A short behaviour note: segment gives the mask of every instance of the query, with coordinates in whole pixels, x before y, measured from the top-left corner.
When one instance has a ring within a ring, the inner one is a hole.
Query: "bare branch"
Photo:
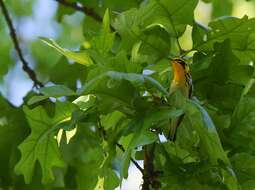
[[[44,86],[37,78],[37,77],[34,71],[29,67],[28,63],[25,59],[23,55],[20,47],[19,44],[17,37],[16,32],[11,19],[9,15],[8,11],[3,1],[4,0],[0,0],[0,5],[5,19],[7,23],[8,27],[10,31],[10,35],[12,39],[14,46],[19,57],[21,62],[22,62],[22,66],[23,70],[27,73],[30,79],[34,82],[34,86],[38,88]]]

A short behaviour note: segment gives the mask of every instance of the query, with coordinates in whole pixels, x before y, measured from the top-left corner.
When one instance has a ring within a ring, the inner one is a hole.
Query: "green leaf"
[[[72,60],[83,65],[88,66],[92,65],[93,63],[93,62],[87,52],[85,51],[76,52],[68,50],[59,46],[54,40],[46,38],[41,37],[40,40],[49,46],[53,48],[63,55],[67,58]]]
[[[255,183],[253,179],[247,181],[242,185],[242,189],[249,190],[253,190],[255,187]]]
[[[192,35],[193,41],[193,49],[195,50],[208,52],[213,50],[214,43],[218,42],[222,42],[227,39],[230,39],[231,43],[231,47],[234,51],[234,54],[240,58],[242,58],[242,62],[248,64],[250,60],[254,60],[254,55],[253,51],[254,47],[255,26],[254,28],[255,18],[248,19],[248,16],[245,16],[241,19],[233,17],[223,17],[209,23],[210,30],[205,30],[205,28],[198,25],[199,24],[194,24]]]
[[[75,95],[75,92],[69,88],[63,85],[53,85],[55,86],[44,87],[40,88],[39,91],[41,93],[45,95],[45,96],[58,98],[59,97],[66,96],[70,96]]]
[[[156,134],[151,132],[145,129],[149,126],[143,126],[143,123],[138,121],[132,124],[137,130],[130,141],[127,149],[122,157],[121,166],[121,172],[120,170],[121,180],[123,177],[126,178],[128,177],[128,170],[133,149],[139,146],[150,144],[156,141],[158,138]]]
[[[59,149],[57,145],[57,141],[54,137],[57,130],[57,126],[58,124],[67,120],[70,120],[73,107],[70,103],[64,103],[56,102],[56,109],[54,117],[50,118],[45,111],[41,106],[35,108],[31,111],[28,107],[24,107],[24,111],[26,115],[29,124],[31,128],[31,133],[19,146],[22,156],[20,160],[15,167],[15,173],[24,175],[25,181],[26,183],[30,183],[32,178],[35,165],[37,160],[39,161],[41,167],[42,173],[42,181],[44,184],[52,182],[54,178],[52,167],[63,167],[64,165]]]
[[[238,150],[239,149],[243,150],[248,151],[252,150],[255,143],[254,139],[253,137],[255,133],[255,129],[253,124],[255,121],[255,110],[254,112],[255,105],[255,101],[254,97],[244,96],[237,105],[232,116],[231,123],[231,125],[228,131],[229,139],[229,140],[234,148]]]
[[[230,40],[226,40],[221,43],[216,43],[214,46],[214,55],[203,55],[199,53],[195,55],[193,59],[195,63],[192,68],[193,78],[194,84],[196,87],[195,94],[207,99],[209,103],[221,109],[228,110],[228,111],[233,110],[235,106],[239,101],[246,83],[250,81],[253,76],[254,70],[253,66],[249,65],[242,65],[239,60],[234,54],[231,48]]]
[[[215,127],[210,117],[204,108],[200,106],[197,102],[193,101],[189,101],[190,108],[188,108],[188,116],[192,126],[197,132],[200,138],[200,145],[203,150],[207,154],[209,162],[214,165],[214,164],[218,164],[219,160],[223,161],[223,162],[225,166],[223,169],[223,174],[227,180],[222,182],[226,184],[233,189],[238,189],[238,185],[235,173],[234,172],[226,153],[225,152],[223,148],[219,137]]]
[[[100,173],[99,169],[97,167],[99,166],[95,164],[86,164],[78,163],[80,164],[76,166],[77,170],[76,177],[77,175],[76,179],[78,186],[77,184],[77,189],[80,190],[86,189],[87,190],[94,190],[96,185],[98,181],[98,177]]]
[[[212,7],[213,5],[212,10],[213,8],[212,13],[212,17],[215,18],[227,15],[231,15],[234,3],[230,0],[225,0],[223,1],[219,0],[216,0],[212,1]]]
[[[193,19],[193,12],[198,2],[197,0],[182,0],[178,1],[172,0],[153,0],[143,3],[139,9],[131,9],[119,15],[114,23],[114,26],[122,38],[122,47],[129,49],[135,43],[141,41],[145,44],[151,46],[155,52],[166,51],[161,45],[161,50],[156,49],[153,43],[145,39],[143,35],[142,36],[143,31],[148,30],[154,27],[158,27],[162,28],[167,31],[170,36],[175,38],[179,37],[183,34],[185,30],[187,25],[192,25]],[[166,40],[166,37],[161,39]],[[159,42],[159,40],[157,41],[155,40],[154,42]],[[185,17],[182,16],[185,14]]]
[[[123,47],[126,48],[126,47],[131,48],[134,43],[139,41],[139,37],[141,33],[141,32],[138,26],[139,22],[139,21],[137,18],[138,10],[136,9],[131,9],[123,13],[118,16],[114,23],[114,26],[117,31],[122,37],[122,42],[121,42]],[[140,19],[142,20],[141,16]]]
[[[109,168],[105,168],[105,170],[104,168],[102,173],[104,174],[102,174],[104,181],[103,188],[104,186],[103,190],[112,190],[118,187],[119,183],[119,179],[116,174],[113,170]]]
[[[34,96],[28,100],[27,104],[30,105],[31,105],[44,100],[50,97],[47,96],[43,96],[39,95],[41,96]]]
[[[153,0],[148,3],[143,5],[139,10],[133,9],[129,11],[125,12],[125,14],[120,16],[115,25],[120,31],[120,33],[124,33],[128,29],[125,27],[130,27],[129,30],[135,29],[140,22],[144,27],[151,27],[156,25],[161,26],[168,32],[173,36],[178,37],[183,33],[185,29],[188,24],[192,25],[193,17],[193,11],[198,1],[194,0],[189,1],[187,0],[176,1],[172,0]],[[183,17],[183,15],[184,14],[187,16]]]
[[[248,40],[244,39],[254,30],[253,24],[255,20],[253,19],[248,20],[247,16],[242,17],[244,18],[238,19],[240,18],[230,17],[224,17],[217,20],[209,23],[209,27],[212,29],[208,32],[204,31],[204,35],[202,39],[201,36],[202,38],[201,34],[199,39],[193,39],[194,41],[194,46],[193,48],[200,51],[209,51],[213,49],[213,44],[216,42],[223,42],[224,40],[229,38],[233,47],[243,47],[244,43]]]
[[[103,126],[105,130],[109,130],[108,129],[116,127],[116,126],[120,120],[124,117],[124,114],[118,111],[115,111],[106,115],[102,115],[101,117],[101,121],[102,125]]]
[[[69,143],[63,146],[63,155],[65,159],[70,166],[75,168],[76,172],[75,171],[76,176],[75,177],[78,190],[94,190],[97,184],[99,176],[101,176],[102,172],[102,167],[104,163],[105,157],[104,151],[102,145],[101,146],[102,141],[93,128],[95,123],[87,123],[81,123],[77,124],[77,131],[75,136],[71,139]]]
[[[87,95],[85,96],[81,96],[74,100],[73,103],[77,105],[81,110],[86,111],[95,105],[96,101],[96,96],[92,95]]]
[[[128,170],[133,149],[139,146],[141,146],[153,143],[154,142],[158,139],[157,135],[151,132],[143,130],[140,130],[135,133],[129,144],[127,149],[122,157],[121,164],[120,178],[122,179],[123,177],[126,178],[128,177]],[[136,126],[137,124],[136,128],[143,127],[137,123]]]
[[[238,153],[231,157],[231,162],[234,168],[237,175],[238,179],[242,186],[246,186],[248,181],[251,180],[253,181],[255,176],[255,158],[254,156],[247,153]],[[255,185],[253,182],[253,187],[254,189]]]
[[[144,131],[142,132],[139,133],[141,134],[134,135],[134,136],[130,143],[128,147],[128,149],[132,149],[139,146],[143,146],[145,145],[150,144],[156,141],[158,138],[154,133],[146,131],[146,132]]]
[[[150,26],[157,25],[161,26],[164,28],[172,35],[170,36],[178,37],[183,34],[187,25],[192,25],[193,19],[193,12],[198,2],[197,0],[182,0],[178,1],[172,0],[153,0],[141,9],[148,15],[146,15],[148,19],[149,20],[145,20],[147,27],[152,27]]]
[[[0,96],[0,104],[1,108],[0,113],[0,137],[1,135],[0,142],[0,182],[1,180],[0,187],[3,188],[12,186],[16,179],[16,177],[13,173],[15,163],[16,164],[19,157],[19,152],[17,146],[22,142],[29,132],[25,118],[24,114],[21,108],[17,108],[8,103],[4,98]]]
[[[56,85],[48,87],[43,87],[39,89],[39,92],[44,95],[37,96],[33,96],[33,97],[29,99],[28,104],[29,105],[31,105],[37,103],[46,99],[50,97],[52,97],[57,98],[65,96],[71,96],[75,95],[75,92],[69,88],[63,85]]]
[[[87,76],[87,72],[88,68],[80,64],[72,64],[68,63],[68,59],[67,61],[63,56],[56,64],[49,72],[50,81],[51,81],[55,84],[60,84],[65,85],[72,89],[76,89],[77,85],[77,80],[79,80],[82,82],[84,82]]]
[[[141,35],[141,39],[142,40],[137,43],[142,42],[139,48],[140,60],[138,61],[143,62],[147,62],[150,64],[155,64],[159,59],[166,58],[169,54],[171,46],[171,39],[169,35],[165,29],[157,25],[153,26],[151,26],[143,30],[142,37]]]
[[[178,117],[184,113],[183,110],[179,109],[171,108],[166,107],[166,108],[157,109],[153,109],[148,112],[144,117],[144,121],[143,125],[145,129],[149,129],[150,127],[155,126],[160,122],[165,120],[168,121],[169,121],[170,118],[174,118]]]
[[[193,48],[199,46],[204,43],[206,43],[207,37],[207,33],[211,32],[210,31],[210,27],[209,29],[208,27],[201,24],[195,21],[194,21],[192,30],[192,34]]]
[[[155,80],[153,78],[139,74],[133,73],[124,73],[113,71],[109,71],[107,72],[102,74],[95,78],[91,80],[85,85],[82,88],[78,90],[78,94],[91,93],[89,92],[93,91],[100,82],[109,78],[113,80],[112,82],[117,81],[126,80],[130,82],[135,87],[142,87],[147,84],[153,87],[163,94],[166,95],[168,95],[167,91]],[[108,87],[111,88],[111,84],[109,83],[108,82]]]
[[[192,126],[197,132],[200,138],[201,144],[201,146],[206,153],[207,153],[209,161],[214,164],[217,164],[218,159],[222,160],[225,164],[230,164],[230,163],[225,152],[224,151],[220,140],[216,129],[210,117],[206,111],[202,106],[200,106],[198,102],[191,100],[188,101],[187,109],[189,121],[190,121]]]
[[[132,114],[134,111],[130,109],[134,106],[132,106],[132,102],[135,97],[137,93],[133,85],[129,82],[125,80],[117,80],[109,78],[105,73],[103,73],[88,81],[82,88],[78,90],[78,93],[88,94],[92,94],[96,95],[98,102],[98,110],[99,108],[102,113],[108,113],[117,110],[121,111],[125,113]]]
[[[192,134],[193,133],[197,133],[199,140],[196,146],[194,144],[190,145],[194,148],[189,149],[187,145],[184,144],[183,139],[186,143],[190,143],[191,139],[188,141],[180,135],[186,135],[183,133],[179,133],[176,143],[182,145],[179,147],[187,149],[190,153],[190,155],[195,155],[199,155],[198,160],[202,159],[201,160],[201,165],[206,159],[206,165],[204,166],[206,170],[211,170],[211,173],[205,174],[208,175],[203,178],[209,178],[205,180],[212,179],[216,173],[221,173],[224,177],[220,180],[222,184],[228,185],[232,189],[238,189],[238,185],[236,177],[232,167],[225,151],[224,150],[221,142],[215,127],[210,117],[204,108],[200,106],[198,102],[194,100],[187,100],[187,102],[181,106],[185,108],[185,116],[183,124],[187,125],[188,133]],[[210,166],[214,166],[218,167],[219,171],[215,171],[208,169]],[[195,147],[199,147],[199,149],[193,153]],[[201,169],[202,166],[198,166],[197,170]],[[179,127],[183,130],[183,125]],[[180,160],[176,162],[180,164]],[[184,176],[188,174],[183,173]],[[192,171],[196,171],[193,168]]]
[[[227,40],[222,43],[216,43],[215,46],[215,52],[216,56],[212,59],[212,62],[209,68],[212,71],[209,71],[211,76],[212,80],[217,81],[223,83],[230,82],[232,83],[244,85],[252,78],[254,71],[253,67],[249,65],[240,65],[239,62],[238,58],[235,56],[231,50],[231,45],[229,40]],[[220,70],[217,68],[221,67],[221,69]]]
[[[132,0],[125,1],[114,0],[66,0],[68,6],[58,4],[52,24],[61,30],[54,36],[55,40],[44,38],[33,43],[33,35],[20,35],[28,40],[28,47],[22,50],[28,62],[34,62],[34,69],[39,79],[54,84],[40,89],[34,89],[25,96],[23,107],[14,107],[0,96],[0,189],[26,190],[43,189],[112,190],[117,188],[128,175],[131,158],[138,158],[142,162],[145,158],[145,151],[153,147],[153,175],[148,177],[159,182],[161,190],[255,190],[254,160],[255,134],[255,84],[254,73],[255,51],[255,19],[247,16],[240,18],[231,17],[232,12],[247,6],[253,6],[252,2],[228,0]],[[5,19],[0,16],[0,42],[1,67],[0,72],[0,91],[12,103],[15,99],[12,82],[15,69],[10,67],[19,60],[12,47]],[[168,91],[174,72],[169,63],[169,57],[184,56],[190,64],[194,88],[193,98],[188,100],[179,93],[169,95]],[[15,4],[15,0],[4,1],[14,20],[19,20],[19,16],[27,16],[28,20],[37,15],[31,12],[33,4],[37,10],[40,5],[31,0],[23,0]],[[170,121],[184,114],[184,118],[178,128],[176,142],[167,141],[164,137],[168,134]],[[196,13],[201,7],[210,6],[209,16],[214,20],[205,20]],[[190,31],[192,27],[193,48],[184,52],[179,52],[177,41],[180,37],[180,46],[184,48],[190,43]],[[70,9],[70,6],[86,7],[86,15],[79,11]],[[198,20],[210,23],[207,27],[194,21],[194,13]],[[47,101],[51,96],[66,102]],[[125,152],[119,149],[116,143],[123,145]],[[150,188],[154,188],[156,184],[151,184]],[[210,3],[204,6],[203,2]],[[8,76],[4,77],[8,70]],[[228,16],[216,18],[223,15]]]
[[[123,177],[126,178],[128,177],[128,171],[130,163],[131,154],[131,150],[127,151],[126,151],[123,156],[122,155],[120,166],[121,164],[121,168],[120,172],[121,176],[120,175],[121,181]]]
[[[108,8],[105,12],[103,20],[103,25],[100,34],[92,39],[92,47],[94,46],[95,49],[100,52],[102,56],[106,55],[111,49],[113,45],[115,34],[116,33],[111,33],[110,24],[110,17]]]
[[[169,155],[173,155],[177,157],[182,160],[182,162],[186,164],[189,163],[195,162],[199,162],[199,159],[198,155],[194,155],[186,149],[182,148],[183,147],[179,146],[178,145],[171,142],[165,142],[167,143],[162,143],[166,151]]]
[[[129,143],[126,151],[122,158],[121,167],[121,177],[127,178],[128,174],[128,169],[130,162],[130,158],[132,154],[132,151],[137,147],[147,145],[152,143],[158,140],[158,136],[154,133],[150,131],[149,132],[150,127],[156,126],[161,122],[165,120],[168,124],[170,118],[174,118],[181,115],[183,113],[182,110],[179,110],[168,108],[160,110],[153,110],[146,114],[139,117],[141,119],[138,119],[132,122],[131,126],[135,130],[134,134]]]

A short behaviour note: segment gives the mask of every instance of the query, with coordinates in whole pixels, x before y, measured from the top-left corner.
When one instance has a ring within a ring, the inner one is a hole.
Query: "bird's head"
[[[172,59],[171,62],[172,66],[174,70],[175,71],[180,70],[184,70],[185,72],[189,72],[189,67],[187,63],[182,59],[177,57],[177,58]]]
[[[171,60],[171,62],[174,74],[174,80],[179,81],[177,80],[182,80],[185,75],[190,72],[189,67],[185,62],[183,59],[179,58],[175,58]]]

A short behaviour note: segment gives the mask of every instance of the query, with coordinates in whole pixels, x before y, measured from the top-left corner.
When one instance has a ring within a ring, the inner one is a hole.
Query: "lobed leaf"
[[[248,16],[244,16],[243,18],[227,17],[222,17],[216,20],[209,23],[210,30],[196,23],[194,25],[192,34],[193,42],[193,49],[195,50],[208,52],[213,50],[214,44],[217,42],[222,42],[228,38],[231,42],[231,47],[233,50],[235,55],[241,59],[245,64],[249,63],[249,61],[254,60],[254,43],[255,29],[254,25],[255,25],[255,18],[248,19]]]
[[[15,167],[15,173],[24,175],[25,181],[26,183],[30,183],[32,178],[35,165],[37,160],[39,161],[41,167],[42,173],[42,182],[45,184],[52,182],[54,178],[54,175],[52,169],[54,167],[64,167],[64,162],[60,153],[59,149],[57,145],[57,141],[54,137],[57,129],[57,125],[60,123],[70,119],[71,115],[73,109],[71,103],[64,103],[56,102],[56,109],[54,117],[50,118],[45,111],[41,106],[35,108],[31,111],[28,107],[24,107],[24,111],[31,129],[31,133],[19,146],[22,156],[20,160]]]

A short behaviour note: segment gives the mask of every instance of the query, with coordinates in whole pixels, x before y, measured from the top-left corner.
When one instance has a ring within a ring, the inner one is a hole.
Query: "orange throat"
[[[173,62],[172,64],[174,73],[174,77],[173,80],[178,83],[182,83],[185,82],[185,70],[182,65],[178,64],[180,63]]]

